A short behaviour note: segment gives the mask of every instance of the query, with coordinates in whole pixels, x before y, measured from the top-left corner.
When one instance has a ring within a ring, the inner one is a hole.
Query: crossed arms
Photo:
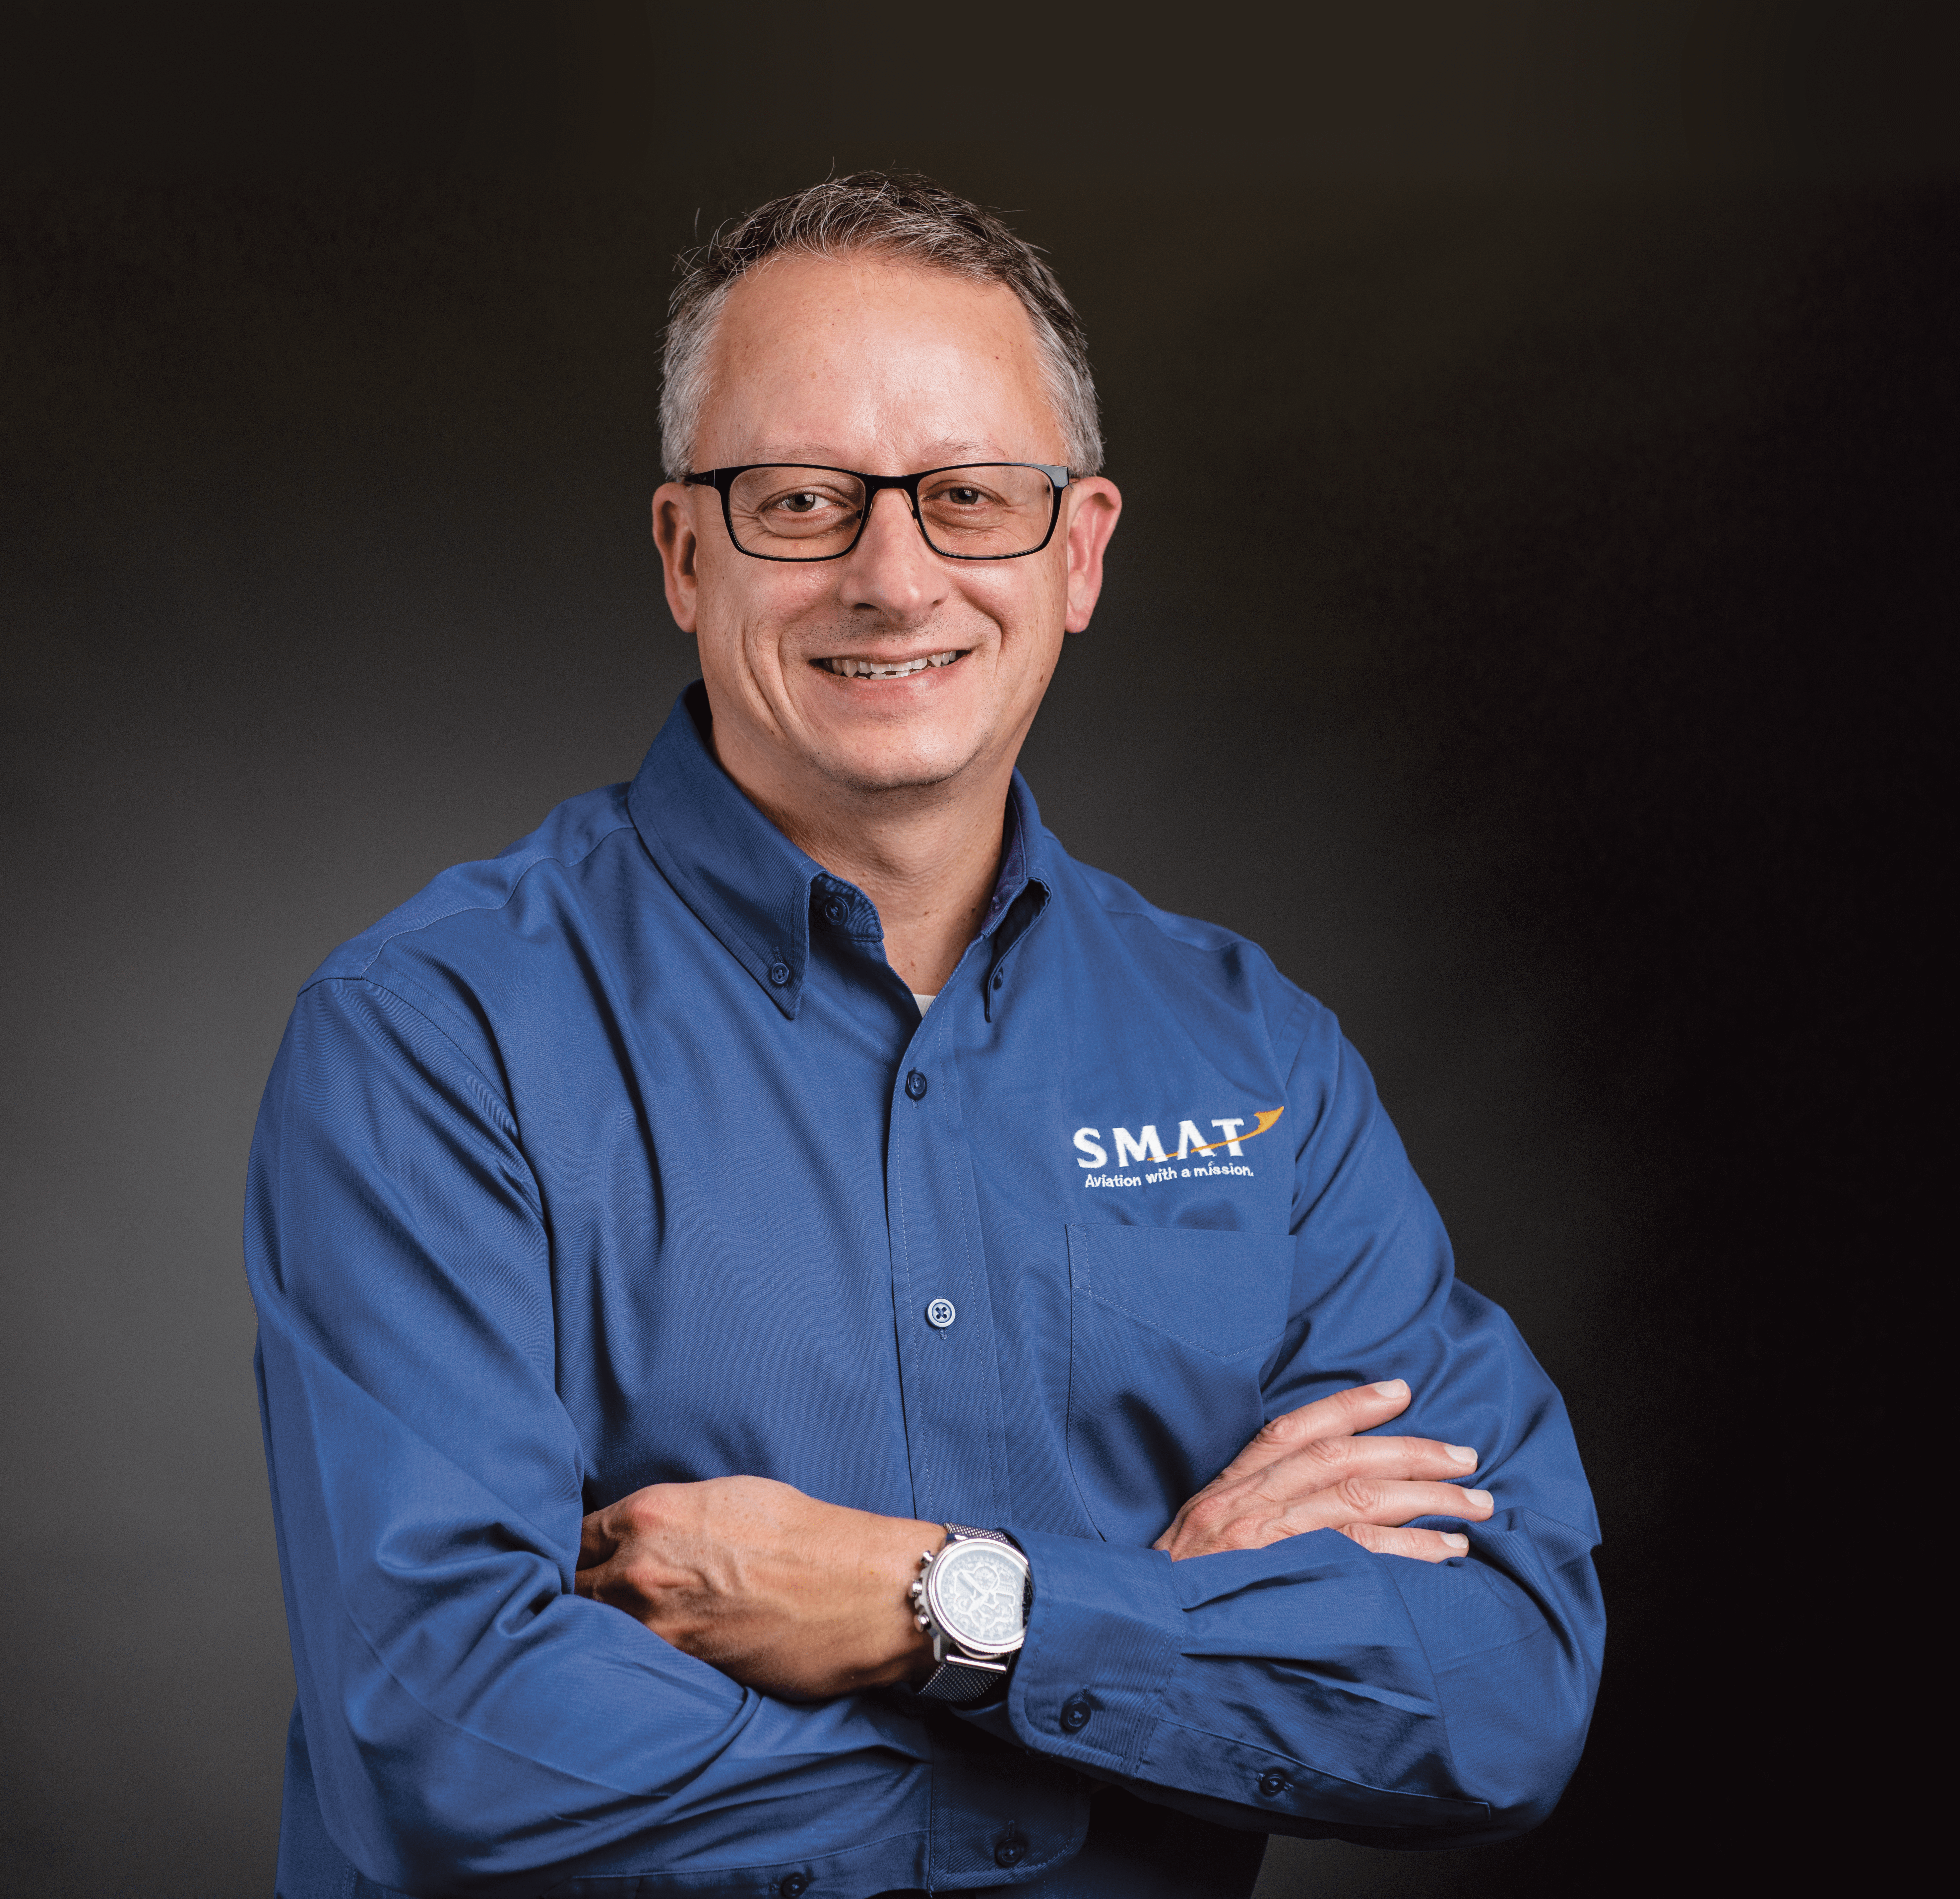
[[[583,1519],[577,1593],[622,1609],[672,1645],[760,1693],[809,1700],[924,1677],[932,1668],[931,1644],[915,1622],[905,1594],[922,1553],[943,1541],[943,1527],[826,1504],[775,1480],[743,1476],[647,1487]],[[1178,1560],[1229,1551],[1254,1550],[1316,1529],[1335,1529],[1373,1553],[1438,1563],[1467,1554],[1466,1536],[1411,1525],[1414,1519],[1439,1516],[1481,1522],[1493,1513],[1491,1493],[1452,1483],[1479,1463],[1477,1451],[1421,1437],[1360,1436],[1397,1417],[1411,1401],[1408,1385],[1398,1378],[1351,1388],[1282,1414],[1266,1424],[1225,1470],[1185,1503],[1154,1546]]]

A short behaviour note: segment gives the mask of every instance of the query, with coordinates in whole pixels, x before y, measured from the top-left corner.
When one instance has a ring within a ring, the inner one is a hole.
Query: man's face
[[[1093,479],[1066,488],[1055,536],[1039,555],[990,562],[947,559],[926,546],[902,493],[880,491],[858,547],[843,558],[800,565],[754,559],[731,545],[714,491],[665,484],[654,497],[654,527],[675,620],[697,636],[722,762],[744,783],[848,797],[994,775],[1017,754],[1055,664],[1064,632],[1086,628],[1100,587],[1102,553],[1121,503],[1111,483]],[[1031,320],[1010,289],[868,256],[839,260],[781,256],[740,282],[724,308],[692,457],[696,469],[778,461],[899,475],[969,461],[1064,462],[1063,434],[1045,393]],[[900,679],[847,676],[833,662],[863,659],[888,666],[950,656]]]

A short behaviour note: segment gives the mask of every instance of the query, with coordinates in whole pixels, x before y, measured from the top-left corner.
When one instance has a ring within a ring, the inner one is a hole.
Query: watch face
[[[940,1557],[934,1567],[928,1589],[934,1621],[959,1643],[975,1651],[1003,1652],[1018,1646],[1024,1632],[1024,1592],[1027,1570],[1019,1554],[995,1542],[975,1541],[959,1543]]]

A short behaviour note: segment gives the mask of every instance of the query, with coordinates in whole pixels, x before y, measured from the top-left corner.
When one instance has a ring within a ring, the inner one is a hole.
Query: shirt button
[[[802,1899],[810,1883],[808,1875],[799,1872],[789,1874],[781,1881],[777,1889],[784,1899]]]
[[[997,1865],[1004,1869],[1013,1868],[1025,1856],[1027,1843],[1012,1827],[1001,1837],[994,1847],[994,1856]]]
[[[1064,1731],[1071,1734],[1078,1732],[1088,1724],[1093,1710],[1085,1697],[1077,1696],[1066,1702],[1061,1710],[1060,1724]]]
[[[848,907],[842,899],[834,896],[826,900],[822,907],[822,913],[826,921],[833,926],[841,925],[845,920],[848,913]]]
[[[1287,1789],[1288,1783],[1284,1775],[1276,1770],[1268,1770],[1260,1779],[1258,1784],[1259,1793],[1268,1799],[1275,1798]]]
[[[933,1299],[926,1308],[925,1315],[928,1323],[935,1328],[943,1330],[950,1327],[956,1319],[956,1310],[952,1302],[941,1296]]]
[[[923,1072],[915,1069],[908,1074],[905,1083],[905,1093],[915,1103],[923,1099],[928,1090],[928,1078]]]
[[[772,964],[768,972],[769,981],[778,988],[785,985],[791,980],[791,971],[787,964],[779,961]]]

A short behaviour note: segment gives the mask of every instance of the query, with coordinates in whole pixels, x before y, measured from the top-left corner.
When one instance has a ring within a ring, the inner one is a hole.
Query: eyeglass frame
[[[966,561],[993,561],[1030,557],[1048,546],[1058,522],[1061,497],[1074,476],[1067,467],[1020,462],[998,461],[950,464],[906,476],[886,476],[821,464],[772,463],[752,464],[686,472],[679,478],[682,485],[714,488],[720,495],[726,529],[732,546],[746,557],[788,564],[811,564],[845,558],[855,550],[870,521],[878,494],[892,488],[905,494],[916,526],[928,548],[941,558]],[[770,555],[749,550],[738,539],[733,524],[731,492],[733,482],[744,473],[767,467],[807,468],[813,472],[842,473],[858,480],[865,491],[859,526],[849,544],[834,554],[807,556]],[[918,485],[933,475],[966,468],[1015,468],[1033,469],[1048,479],[1052,489],[1051,518],[1046,531],[1037,546],[1010,555],[973,555],[953,553],[937,546],[931,540],[920,514]]]

